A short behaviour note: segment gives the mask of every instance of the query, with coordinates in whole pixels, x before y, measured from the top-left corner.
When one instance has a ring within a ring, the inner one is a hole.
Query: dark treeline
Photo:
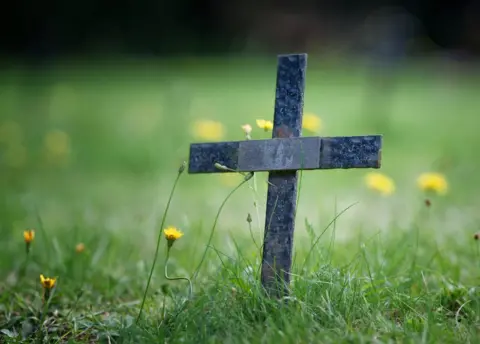
[[[393,2],[374,0],[348,0],[326,1],[300,0],[296,1],[214,0],[197,1],[189,0],[100,1],[94,0],[46,1],[21,0],[11,3],[15,7],[10,11],[3,11],[3,19],[0,24],[2,35],[0,53],[7,55],[47,56],[69,53],[75,54],[91,52],[153,54],[192,53],[196,54],[268,49],[285,48],[299,48],[312,41],[321,45],[330,44],[340,39],[354,40],[351,35],[372,13],[388,6],[396,6],[409,15],[415,27],[405,34],[405,25],[394,26],[395,20],[387,18],[386,22],[397,30],[393,37],[403,37],[407,39],[412,35],[419,34],[429,38],[437,47],[456,50],[463,50],[476,55],[480,52],[480,1],[464,0],[446,2],[435,0],[408,0]]]

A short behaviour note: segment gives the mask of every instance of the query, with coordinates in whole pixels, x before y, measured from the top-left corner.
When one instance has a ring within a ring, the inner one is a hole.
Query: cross
[[[301,137],[306,65],[307,65],[307,54],[278,55],[276,90],[272,139],[209,143],[194,143],[190,145],[190,152],[188,172],[192,174],[203,173],[226,173],[230,171],[217,168],[219,164],[239,172],[250,172],[269,171],[269,182],[267,199],[261,277],[262,284],[268,293],[280,296],[287,294],[290,280],[290,275],[296,207],[298,170],[369,168],[380,168],[382,139],[382,135],[339,137]]]

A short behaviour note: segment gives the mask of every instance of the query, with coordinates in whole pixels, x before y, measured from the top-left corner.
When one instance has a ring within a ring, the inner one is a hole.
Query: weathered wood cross
[[[272,139],[262,140],[249,140],[234,142],[206,143],[196,143],[190,145],[189,173],[229,173],[214,166],[217,163],[239,172],[269,171],[269,183],[267,199],[261,278],[262,284],[268,292],[280,296],[288,292],[291,265],[296,206],[297,186],[297,170],[332,169],[365,168],[379,168],[381,163],[382,135],[345,137],[301,137],[306,64],[307,64],[307,54],[296,54],[294,55],[279,55],[278,62],[275,107]]]

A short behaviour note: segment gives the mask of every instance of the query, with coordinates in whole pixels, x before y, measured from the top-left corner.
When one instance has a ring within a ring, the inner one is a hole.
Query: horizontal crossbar
[[[210,143],[196,143],[190,145],[189,173],[195,174],[202,173],[214,173],[229,172],[214,166],[219,164],[239,172],[281,171],[325,169],[374,168],[380,168],[381,158],[382,135],[372,135],[370,136],[327,137],[277,138],[273,139]]]

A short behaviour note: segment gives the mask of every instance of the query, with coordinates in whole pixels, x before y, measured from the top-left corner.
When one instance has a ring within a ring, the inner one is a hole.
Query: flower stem
[[[20,269],[19,274],[19,279],[21,280],[25,277],[26,269],[27,269],[30,258],[30,252],[29,247],[28,249],[29,244],[27,244],[27,250],[26,257]]]
[[[43,291],[44,292],[43,299],[43,311],[42,313],[38,331],[37,334],[37,343],[41,343],[42,341],[42,329],[48,310],[49,303],[51,294],[51,290],[47,288],[44,288]]]
[[[261,251],[260,250],[260,248],[257,243],[254,236],[252,229],[251,221],[249,221],[248,224],[250,235],[255,246],[256,246],[257,250]]]
[[[146,299],[147,294],[151,281],[151,280],[158,256],[159,249],[162,236],[162,231],[171,201],[178,182],[183,170],[179,170],[168,199],[167,203],[160,226],[160,230],[158,235],[156,248],[154,257],[152,265],[145,290],[140,308],[139,313],[136,320],[136,325],[139,322],[144,306]]]
[[[258,202],[258,194],[257,181],[257,177],[255,173],[252,178],[252,186],[251,188],[253,192],[253,199],[254,205],[256,212],[258,229],[261,229],[260,217],[259,213]],[[251,140],[251,136],[248,134],[247,133],[246,138],[247,140]]]
[[[207,245],[205,249],[202,257],[200,261],[200,262],[192,275],[191,280],[195,280],[198,274],[206,256],[206,254],[210,246],[215,230],[220,214],[224,206],[230,197],[245,183],[255,174],[251,173],[250,174],[245,176],[244,180],[231,191],[223,201],[216,215],[208,241]]]
[[[170,250],[170,246],[167,250],[166,258],[164,268],[164,277],[168,280],[185,280],[189,282],[189,299],[190,299],[193,293],[193,288],[192,283],[190,279],[186,277],[169,277],[167,271],[169,256]]]

